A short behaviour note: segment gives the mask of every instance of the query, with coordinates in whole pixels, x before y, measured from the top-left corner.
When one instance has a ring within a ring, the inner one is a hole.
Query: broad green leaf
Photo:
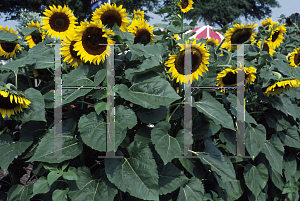
[[[111,182],[119,189],[124,192],[127,192],[131,195],[141,199],[148,200],[159,200],[158,173],[156,162],[153,158],[152,153],[150,149],[146,144],[139,142],[133,141],[129,146],[128,151],[130,155],[130,158],[105,158],[105,171],[110,182]]]
[[[44,98],[41,93],[37,90],[32,88],[28,88],[25,92],[24,94],[26,99],[27,99],[31,102],[27,109],[23,109],[23,110],[24,111],[17,115],[12,116],[15,120],[19,120],[23,122],[24,123],[30,121],[42,121],[46,122],[45,113],[45,107]]]
[[[83,166],[77,169],[79,177],[77,181],[76,179],[76,184],[79,189],[80,190],[74,191],[69,191],[68,194],[72,201],[81,201],[85,200],[92,201],[105,201],[113,201],[115,196],[116,195],[118,191],[107,179],[103,170],[101,173],[101,175],[100,179],[93,179],[91,175],[90,171],[87,167]]]
[[[194,177],[192,177],[189,182],[184,185],[180,187],[180,190],[178,196],[177,201],[200,201],[205,200],[204,197],[205,192],[204,187],[202,183],[198,178]]]
[[[33,196],[37,194],[43,194],[49,192],[50,188],[50,187],[47,180],[44,176],[40,177],[33,185],[33,193],[32,197]]]
[[[291,123],[288,120],[288,118],[282,115],[273,113],[268,114],[267,112],[266,117],[266,122],[269,127],[274,128],[277,132],[282,131],[291,127]]]
[[[216,159],[221,161],[221,153],[219,149],[212,143],[211,139],[207,138],[204,141],[204,143],[205,147],[204,152],[209,154],[212,157]]]
[[[283,103],[283,107],[276,107],[277,110],[278,108],[278,110],[283,112],[287,115],[289,115],[293,117],[296,122],[296,119],[300,117],[299,114],[300,116],[300,111],[299,107],[291,102],[290,98],[285,96],[282,96],[280,97]]]
[[[256,157],[259,153],[264,148],[264,144],[266,140],[266,131],[265,127],[261,124],[260,124],[255,127],[249,127],[247,126],[245,133],[245,142],[246,148],[250,155]]]
[[[130,101],[135,104],[139,105],[145,108],[152,109],[150,108],[156,109],[160,107],[161,105],[163,106],[167,106],[171,104],[173,102],[179,99],[180,99],[180,97],[171,86],[169,82],[164,79],[159,77],[155,77],[155,78],[150,79],[137,83],[134,84],[128,89],[127,85],[121,84],[116,87],[116,92],[123,98],[128,101]]]
[[[62,133],[61,135],[54,133],[54,127],[49,130],[41,140],[34,154],[28,161],[38,161],[52,163],[58,163],[74,158],[79,155],[82,151],[82,144],[74,135],[74,133],[76,126],[75,122],[71,121],[71,118],[62,122]],[[57,146],[61,143],[61,147]]]
[[[226,142],[226,147],[228,151],[234,155],[236,155],[236,148],[237,144],[236,137],[236,132],[233,131],[233,130],[222,128],[220,132],[219,137],[222,142]]]
[[[175,157],[180,155],[181,151],[181,148],[179,143],[177,139],[169,135],[168,132],[171,128],[171,127],[170,123],[164,121],[156,124],[154,128],[152,129],[151,134],[151,140],[154,145],[155,145],[155,149],[162,159],[165,165],[169,162],[171,162]]]
[[[23,27],[21,31],[23,35],[31,35],[33,32],[38,31],[38,28],[36,27],[27,28],[29,27]]]
[[[284,144],[290,147],[299,148],[300,148],[300,142],[299,133],[297,128],[296,125],[295,125],[286,130],[278,132],[279,137]]]
[[[134,74],[139,74],[148,72],[157,68],[160,64],[159,59],[158,61],[157,57],[151,57],[151,58],[144,60],[142,64],[137,67],[139,68],[130,68],[126,70],[125,69],[126,79],[127,77],[130,81],[131,80]]]
[[[181,148],[181,153],[185,155],[189,154],[188,153],[189,148],[193,143],[193,134],[187,130],[183,129],[182,129],[180,130],[179,130],[176,136],[176,140],[177,140]]]
[[[234,130],[235,130],[233,123],[232,117],[228,114],[223,105],[214,98],[207,92],[206,93],[204,90],[202,99],[203,100],[196,102],[193,103],[193,107],[196,107],[199,112],[204,114],[204,115],[210,119],[211,119],[217,124],[229,129]]]
[[[276,80],[277,77],[273,74],[271,70],[264,68],[263,67],[260,71],[260,77],[263,78],[264,82],[263,81],[263,86],[261,87],[266,87],[270,85],[271,84],[271,80]]]
[[[0,41],[1,43],[10,42],[16,42],[18,39],[18,35],[14,33],[6,32],[8,31],[2,31],[1,29],[0,34]]]
[[[159,193],[160,195],[164,195],[170,193],[174,191],[188,182],[189,179],[185,176],[184,172],[183,172],[176,167],[173,163],[166,163],[168,164],[164,165],[158,173],[159,175],[159,183],[158,181],[159,187]]]
[[[67,201],[67,194],[69,190],[69,188],[65,189],[67,190],[60,190],[58,189],[53,192],[52,196],[52,200],[59,201]]]
[[[125,128],[132,129],[137,123],[137,118],[133,110],[124,106],[120,105],[119,105],[115,107],[115,122],[117,122],[120,126],[122,128],[127,129]]]
[[[1,154],[0,155],[0,168],[1,166],[5,173],[9,166],[12,162],[14,160],[15,156],[21,155],[33,142],[33,138],[31,134],[29,133],[20,133],[20,137],[19,141],[13,141],[12,137],[8,134],[1,134],[0,137],[0,153],[3,153]]]
[[[271,137],[271,139],[266,141],[264,147],[262,151],[262,153],[264,153],[271,166],[275,171],[281,175],[282,173],[282,166],[283,160],[284,148],[281,142],[277,136],[278,135],[273,134]]]
[[[63,172],[63,175],[62,175],[64,179],[71,180],[77,180],[79,176],[75,167],[69,167],[67,172]]]
[[[62,176],[62,172],[60,171],[55,172],[57,171],[51,171],[47,176],[47,180],[49,185],[51,186],[56,180]]]
[[[280,58],[275,59],[271,62],[271,66],[276,69],[281,73],[287,76],[292,76],[291,73],[291,68],[293,67],[283,61],[282,58],[278,57]]]
[[[262,163],[261,163],[257,166],[253,166],[252,164],[248,164],[244,167],[244,171],[243,175],[244,175],[245,182],[247,186],[256,197],[257,197],[267,183],[269,176],[267,167]]]
[[[30,201],[30,198],[32,194],[33,190],[33,185],[25,185],[15,184],[17,185],[13,185],[9,190],[7,196],[7,200],[10,201]]]
[[[142,122],[147,124],[152,123],[156,123],[166,118],[167,112],[167,108],[164,106],[160,106],[159,108],[155,109],[150,109],[142,108],[142,107],[137,110],[136,113],[137,116]]]
[[[203,164],[199,161],[201,160],[195,160],[185,157],[181,157],[183,158],[179,158],[179,160],[183,167],[192,175],[196,177],[201,180],[205,178],[205,170]]]
[[[95,111],[97,114],[98,115],[103,111],[107,109],[107,102],[101,102],[103,101],[99,102],[98,102],[94,104]]]
[[[225,190],[227,193],[227,200],[237,200],[243,193],[243,192],[241,188],[240,181],[235,179],[233,180],[227,181],[223,181],[218,175],[214,175],[217,181],[221,188]],[[223,196],[220,195],[220,197],[225,197],[225,195]]]
[[[150,44],[145,46],[145,45],[139,43],[137,44],[129,45],[132,55],[131,60],[135,60],[141,57],[142,56],[147,57],[145,58],[155,57],[159,60],[158,61],[162,62],[162,56],[165,52],[166,50],[166,46],[162,44],[156,43],[158,44],[150,45]]]
[[[280,174],[276,171],[275,170],[272,166],[268,166],[270,177],[275,186],[279,189],[282,190],[284,185],[281,174]]]
[[[296,173],[297,167],[297,163],[295,155],[291,154],[287,155],[289,156],[284,156],[283,166],[284,168],[284,173],[286,180],[286,181],[290,181],[292,178]]]

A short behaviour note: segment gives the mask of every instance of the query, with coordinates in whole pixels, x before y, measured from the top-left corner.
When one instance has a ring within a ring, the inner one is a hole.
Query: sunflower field
[[[244,25],[238,19],[220,30],[225,38],[221,41],[210,39],[192,39],[192,33],[186,32],[195,28],[195,21],[189,24],[183,23],[184,15],[193,8],[193,0],[176,0],[177,9],[167,23],[161,23],[150,26],[144,18],[144,11],[139,10],[129,14],[122,6],[104,4],[93,13],[91,19],[79,22],[68,5],[48,5],[39,21],[31,21],[18,32],[7,26],[0,26],[0,59],[5,60],[0,66],[0,201],[83,201],[136,201],[140,200],[171,201],[186,201],[217,200],[232,201],[299,200],[300,168],[300,18],[298,13],[286,17],[282,15],[277,22],[268,17],[260,24],[252,23]],[[169,9],[161,9],[161,14]]]

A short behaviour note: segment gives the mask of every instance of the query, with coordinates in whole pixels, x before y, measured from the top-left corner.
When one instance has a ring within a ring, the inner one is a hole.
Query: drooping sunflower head
[[[105,56],[110,54],[111,52],[111,48],[107,45],[110,44],[114,44],[114,41],[109,38],[109,35],[114,35],[114,33],[110,30],[105,30],[100,20],[99,23],[93,21],[91,22],[81,22],[81,24],[76,30],[76,36],[75,41],[79,41],[74,44],[74,51],[77,51],[77,55],[80,55],[80,59],[84,61],[84,62],[88,62],[93,63],[99,65],[100,61],[105,61]]]
[[[234,50],[236,50],[236,44],[242,44],[246,42],[247,41],[251,41],[251,44],[255,43],[254,42],[254,38],[256,37],[256,33],[258,32],[254,31],[254,30],[257,25],[257,24],[252,23],[254,24],[250,25],[246,24],[247,25],[240,24],[236,24],[232,25],[235,26],[226,31],[225,36],[225,41],[223,42],[227,42],[227,46],[226,47],[229,51]]]
[[[209,54],[207,48],[205,44],[197,44],[195,39],[191,44],[189,41],[186,41],[186,44],[190,44],[191,50],[191,58],[192,62],[191,71],[190,73],[186,72],[185,71],[185,52],[186,48],[185,45],[179,44],[181,48],[179,53],[174,55],[169,55],[170,57],[165,63],[166,66],[171,68],[166,72],[168,73],[172,73],[172,79],[176,78],[176,82],[185,83],[191,83],[199,78],[199,74],[202,77],[204,72],[208,71],[207,64],[209,64],[208,60],[209,58]]]
[[[47,17],[40,17],[43,19],[41,23],[42,23],[42,29],[46,30],[48,35],[52,36],[51,37],[55,36],[56,40],[59,36],[62,39],[71,30],[75,29],[77,22],[76,23],[77,18],[75,17],[74,16],[72,11],[71,11],[65,4],[63,8],[60,4],[57,8],[54,4],[53,6],[49,6],[50,8],[51,9],[46,9],[44,13],[43,14]]]
[[[69,63],[72,67],[77,68],[79,64],[80,65],[83,65],[83,61],[80,59],[80,55],[78,55],[78,51],[75,51],[74,49],[74,45],[79,41],[76,41],[76,31],[74,30],[68,34],[62,42],[61,54],[64,58],[64,60],[62,61]]]
[[[133,21],[128,30],[131,34],[135,36],[134,41],[133,43],[135,44],[140,43],[145,45],[149,43],[153,44],[153,39],[156,38],[153,34],[154,26],[149,26],[149,24],[143,19],[139,19],[137,20],[133,20]]]
[[[21,50],[21,48],[19,44],[10,42],[1,42],[0,45],[0,56],[4,56],[7,59],[16,57],[16,52],[17,50]],[[17,34],[18,32],[13,30],[12,27],[9,30],[7,25],[5,29],[3,26],[0,26],[0,31],[6,31],[10,33],[14,33]],[[18,38],[20,38],[19,35]]]
[[[206,44],[212,46],[219,46],[219,42],[218,39],[210,38],[206,40]]]
[[[138,18],[144,19],[145,14],[144,11],[136,10],[138,11],[134,10],[134,19],[140,19]]]
[[[11,115],[16,115],[21,112],[23,112],[22,108],[28,108],[31,102],[27,99],[21,94],[15,91],[5,90],[6,89],[1,89],[0,92],[0,112],[3,119],[7,114],[7,116],[9,119]]]
[[[291,80],[287,80],[279,81],[272,85],[267,88],[265,92],[266,96],[272,95],[277,95],[281,93],[285,90],[286,91],[291,88],[299,87],[300,81],[297,79],[289,79]]]
[[[272,57],[275,52],[276,52],[273,48],[269,43],[268,41],[265,41],[263,47],[262,46],[262,51],[267,51]],[[258,40],[257,45],[260,49],[261,45],[261,42],[263,41],[259,41]]]
[[[194,2],[191,0],[180,0],[178,4],[178,5],[183,13],[185,13],[194,8],[192,6]]]
[[[274,23],[270,17],[268,18],[267,18],[263,21],[261,23],[262,27],[268,29],[270,25],[272,25]]]
[[[296,49],[294,49],[294,50],[288,57],[289,62],[290,60],[290,66],[294,66],[292,67],[297,68],[298,65],[300,65],[300,47]]]
[[[255,71],[258,70],[253,67],[244,67],[245,77],[245,83],[248,84],[246,83],[251,84],[253,84],[254,80],[255,82],[256,76],[253,74],[257,72]]]
[[[98,9],[96,9],[92,15],[92,21],[98,23],[100,19],[101,20],[103,25],[111,29],[115,25],[113,24],[117,24],[122,31],[125,32],[126,32],[127,27],[130,22],[131,21],[127,18],[125,18],[129,15],[126,13],[126,9],[122,9],[122,5],[121,4],[118,8],[114,2],[111,6],[107,3],[103,4],[105,5],[100,5],[102,6]]]
[[[45,34],[46,35],[41,29],[40,24],[38,21],[36,23],[32,21],[29,23],[28,23],[27,27],[30,28],[34,27],[38,28],[39,32],[40,33],[33,33],[30,35],[26,35],[25,37],[27,44],[28,42],[29,48],[35,47],[33,46],[37,45],[39,42],[43,42],[45,38]]]
[[[277,47],[279,47],[281,43],[282,43],[284,38],[283,34],[286,33],[286,29],[284,25],[279,25],[278,27],[278,23],[273,23],[270,27],[270,28],[272,31],[271,35],[267,40],[267,41],[274,50]]]

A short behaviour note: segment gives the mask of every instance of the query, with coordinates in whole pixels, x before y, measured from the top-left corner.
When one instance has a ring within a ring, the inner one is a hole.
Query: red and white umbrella
[[[191,30],[185,33],[192,33],[197,32],[194,35],[190,37],[190,39],[195,38],[199,39],[202,38],[209,38],[218,39],[218,40],[220,43],[223,38],[224,40],[224,36],[219,32],[215,32],[211,30],[214,28],[208,25],[201,27],[197,27],[193,30]]]

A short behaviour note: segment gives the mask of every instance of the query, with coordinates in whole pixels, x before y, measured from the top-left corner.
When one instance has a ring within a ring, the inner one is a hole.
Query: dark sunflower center
[[[202,56],[200,51],[192,47],[191,51],[192,67],[192,73],[193,73],[198,69],[201,64],[202,60]],[[184,69],[185,51],[181,51],[177,57],[176,58],[175,63],[175,67],[178,73],[183,75],[189,73],[183,73],[185,72]]]
[[[188,0],[181,0],[181,6],[184,10],[188,5]]]
[[[215,43],[213,42],[207,42],[207,44],[211,46],[215,46]]]
[[[111,29],[114,25],[115,23],[120,27],[122,23],[122,17],[118,12],[110,10],[109,10],[105,12],[104,12],[101,17],[101,22],[102,20],[103,25],[105,25],[109,28]]]
[[[278,31],[276,31],[272,36],[272,42],[275,42],[278,37],[280,32]]]
[[[135,36],[134,43],[135,44],[140,43],[145,45],[149,43],[150,43],[151,39],[151,35],[149,31],[147,29],[143,29],[138,31],[137,32]]]
[[[80,56],[76,54],[79,52],[74,50],[74,46],[76,42],[77,41],[72,41],[70,45],[70,53],[74,59],[75,58],[80,59]]]
[[[9,97],[6,97],[0,96],[0,106],[1,104],[0,108],[5,109],[11,109],[15,108],[18,104],[16,104],[14,98],[11,104],[10,99],[10,95],[7,96]]]
[[[237,78],[236,74],[235,74],[231,72],[227,73],[226,76],[222,79],[222,83],[223,82],[225,86],[229,86],[233,85],[237,83]]]
[[[251,75],[249,74],[245,74],[245,80]]]
[[[4,51],[8,53],[10,53],[14,51],[16,44],[14,43],[1,43],[1,46]]]
[[[241,44],[245,42],[250,39],[250,38],[252,34],[252,29],[250,28],[243,28],[245,29],[240,29],[234,32],[231,37],[231,43],[234,44]]]
[[[269,53],[269,46],[265,43],[264,42],[263,49],[261,50],[266,51]]]
[[[300,53],[297,53],[294,58],[294,62],[297,66],[298,65],[300,64]]]
[[[42,42],[42,38],[41,34],[37,35],[31,35],[31,37],[34,43],[37,44],[40,42]]]
[[[95,27],[90,27],[86,29],[83,34],[82,39],[83,48],[84,48],[86,52],[92,55],[99,55],[103,53],[106,49],[106,45],[103,44],[107,44],[107,38],[103,37],[102,37],[104,33],[103,34],[102,29]]]
[[[50,18],[49,23],[52,30],[53,28],[53,30],[58,32],[62,32],[66,31],[69,27],[70,23],[70,21],[68,17],[65,13],[54,13]]]

